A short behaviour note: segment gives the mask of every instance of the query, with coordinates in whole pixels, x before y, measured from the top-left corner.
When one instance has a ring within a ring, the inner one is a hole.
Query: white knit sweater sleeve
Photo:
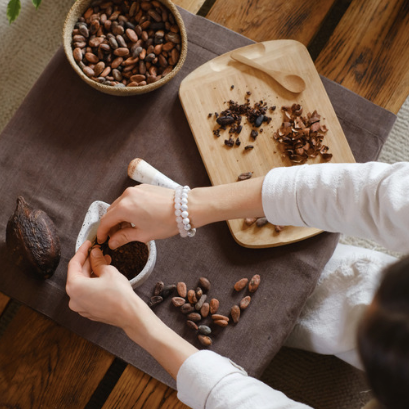
[[[311,409],[310,407],[287,398],[284,394],[271,388],[262,382],[248,376],[243,369],[228,359],[210,351],[202,350],[190,356],[182,365],[178,372],[177,379],[178,398],[185,404],[194,409]]]
[[[265,177],[262,190],[262,204],[266,216],[271,224],[314,227],[331,232],[338,232],[359,237],[373,239],[385,247],[395,251],[407,252],[409,247],[409,163],[396,163],[392,165],[376,162],[371,162],[364,164],[326,164],[298,166],[272,169]]]

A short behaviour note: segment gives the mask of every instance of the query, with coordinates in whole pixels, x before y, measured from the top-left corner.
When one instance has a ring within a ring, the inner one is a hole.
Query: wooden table
[[[319,73],[396,114],[409,93],[409,3],[405,0],[317,0],[313,2],[306,0],[257,0],[177,0],[175,3],[256,41],[291,38],[299,41],[307,46],[314,60]],[[187,408],[176,398],[176,392],[140,371],[35,312],[0,293],[0,407],[27,408],[158,408]]]

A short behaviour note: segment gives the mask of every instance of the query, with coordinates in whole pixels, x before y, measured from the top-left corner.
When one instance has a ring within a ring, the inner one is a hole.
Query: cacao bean
[[[126,34],[129,39],[130,40],[135,43],[138,41],[138,37],[135,31],[129,28],[127,29],[126,30]]]
[[[264,120],[264,115],[261,115],[257,117],[254,123],[255,128],[256,127],[260,127]]]
[[[239,305],[242,310],[244,310],[249,306],[251,299],[251,297],[249,296],[244,297],[240,302]]]
[[[219,306],[219,301],[217,299],[213,298],[210,302],[209,309],[210,307],[210,312],[211,314],[215,314],[218,310]]]
[[[124,61],[122,57],[118,57],[114,59],[111,64],[112,69],[118,68],[121,64]]]
[[[104,38],[100,37],[96,37],[94,38],[89,40],[89,46],[92,47],[98,47],[104,40]]]
[[[97,76],[97,77],[104,71],[105,67],[105,63],[102,61],[101,61],[97,63],[94,69],[95,76]]]
[[[127,44],[126,42],[122,36],[123,35],[116,35],[116,37],[115,37],[120,48],[127,48]]]
[[[94,77],[95,75],[95,73],[93,69],[87,66],[86,65],[83,69],[84,74],[88,76],[89,77]]]
[[[89,31],[86,25],[84,24],[79,27],[79,30],[80,34],[87,38],[89,37]]]
[[[234,288],[237,292],[238,292],[245,288],[249,280],[247,278],[243,278],[241,279],[235,283]]]
[[[215,320],[224,320],[228,322],[229,322],[229,318],[226,316],[219,314],[212,314],[212,319]]]
[[[198,311],[201,310],[202,307],[207,297],[207,295],[205,294],[203,294],[195,305],[195,309]]]
[[[190,320],[187,320],[186,323],[188,327],[194,329],[194,330],[198,330],[198,327],[196,323]]]
[[[262,227],[266,225],[268,222],[267,218],[263,217],[257,219],[256,224],[258,227]]]
[[[231,308],[231,315],[234,323],[238,323],[238,322],[240,318],[240,310],[239,306],[235,305]]]
[[[194,290],[189,290],[187,294],[188,300],[191,304],[193,304],[197,303],[197,300],[196,295]]]
[[[212,341],[210,337],[205,335],[198,335],[198,338],[201,344],[205,346],[210,346],[212,345]]]
[[[162,281],[160,281],[156,283],[154,290],[153,295],[156,296],[160,295],[164,287],[164,282]]]
[[[155,306],[163,301],[163,298],[160,296],[152,296],[148,304],[151,308]]]
[[[219,125],[224,126],[226,126],[235,122],[235,119],[233,117],[229,116],[220,116],[216,121]]]
[[[88,61],[95,64],[99,62],[99,60],[97,56],[92,53],[87,53],[86,52],[85,57],[87,60]]]
[[[199,287],[197,287],[196,290],[196,298],[199,300],[203,294],[203,290]]]
[[[240,181],[250,179],[252,176],[252,172],[244,172],[246,173],[242,173],[238,176],[238,180]]]
[[[219,320],[215,320],[214,323],[214,324],[219,326],[222,327],[226,327],[228,325],[228,321],[221,319],[217,319]]]
[[[100,75],[101,77],[105,77],[109,75],[111,71],[111,67],[107,66],[109,67],[106,67],[102,73]]]
[[[145,75],[137,74],[130,77],[131,81],[137,82],[137,83],[141,81],[143,81],[147,78],[146,77]],[[178,290],[179,295],[180,295],[179,291],[179,287]],[[185,296],[186,298],[186,295]]]
[[[50,218],[44,211],[30,207],[21,195],[17,199],[17,203],[15,211],[8,221],[6,229],[6,243],[11,254],[17,264],[24,268],[28,267],[40,277],[45,279],[51,277],[55,271],[59,263],[61,254],[60,241],[55,225]]]
[[[192,321],[197,322],[201,320],[202,318],[200,314],[195,312],[192,312],[187,315],[187,319]]]
[[[86,39],[83,35],[77,34],[79,35],[74,35],[73,38],[73,42],[85,42],[86,40]]]
[[[162,290],[160,295],[164,298],[166,298],[176,289],[176,285],[172,284],[173,285],[168,285],[164,286],[163,290]]]
[[[210,308],[209,303],[204,303],[200,311],[200,313],[204,319],[205,318],[209,315]]]
[[[109,40],[110,45],[114,50],[118,48],[119,46],[117,41],[115,37],[111,36],[113,37],[109,37],[108,42]]]
[[[257,220],[257,218],[245,218],[245,221],[246,225],[250,226],[254,224]]]
[[[248,286],[249,292],[254,292],[258,289],[261,280],[260,275],[256,274],[251,279]]]
[[[205,291],[207,292],[210,291],[211,285],[210,281],[206,278],[204,277],[200,277],[199,280],[200,287]]]
[[[74,49],[73,54],[74,59],[78,62],[82,60],[83,56],[82,53],[81,48],[78,47]]]
[[[186,303],[185,299],[181,297],[173,297],[172,300],[173,305],[177,307],[180,307]]]
[[[212,332],[210,327],[205,325],[200,325],[199,327],[198,325],[198,330],[200,334],[206,335],[210,335],[211,333]]]
[[[168,42],[163,45],[162,50],[167,52],[171,50],[175,47],[175,44],[172,42]]]
[[[114,54],[121,57],[125,57],[129,56],[129,49],[127,48],[125,48],[121,47],[123,48],[118,48],[114,50]]]
[[[177,33],[169,32],[165,35],[165,39],[168,41],[171,41],[172,43],[179,44],[181,42],[181,38],[179,34]]]
[[[187,314],[190,313],[194,311],[194,307],[189,303],[186,303],[181,306],[181,311],[183,314]]]

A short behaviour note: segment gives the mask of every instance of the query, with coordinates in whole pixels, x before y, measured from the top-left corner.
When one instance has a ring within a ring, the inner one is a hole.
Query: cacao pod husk
[[[43,211],[39,209],[33,209],[21,196],[17,198],[17,205],[14,213],[9,219],[6,230],[6,242],[11,255],[18,266],[25,268],[36,273],[36,275],[44,279],[51,277],[55,271],[60,261],[61,251],[60,242],[56,227],[48,215]]]

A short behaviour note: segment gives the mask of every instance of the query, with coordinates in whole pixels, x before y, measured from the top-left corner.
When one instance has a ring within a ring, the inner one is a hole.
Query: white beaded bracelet
[[[176,220],[180,235],[183,238],[188,237],[192,237],[196,234],[196,229],[191,226],[189,217],[188,208],[188,193],[190,189],[188,186],[178,186],[175,190],[175,200],[174,198],[175,206],[175,210]]]

